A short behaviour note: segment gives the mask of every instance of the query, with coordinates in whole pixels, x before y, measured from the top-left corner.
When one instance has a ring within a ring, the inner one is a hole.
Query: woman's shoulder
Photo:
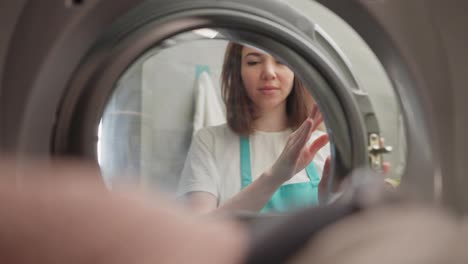
[[[229,127],[227,124],[220,124],[222,125],[212,126],[202,128],[195,133],[195,138],[204,141],[211,141],[228,140],[235,137],[236,135]]]
[[[226,123],[223,124],[214,126],[210,126],[199,129],[196,133],[196,135],[210,135],[214,136],[227,134],[229,133],[233,133],[232,131]]]

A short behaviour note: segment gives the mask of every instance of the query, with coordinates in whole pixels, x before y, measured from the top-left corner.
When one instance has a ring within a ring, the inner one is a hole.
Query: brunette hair
[[[243,135],[250,135],[253,131],[253,122],[256,118],[254,115],[253,103],[247,94],[241,75],[242,50],[244,46],[243,45],[231,42],[226,49],[222,71],[221,78],[222,97],[226,106],[227,122],[229,127],[238,134]],[[294,78],[292,91],[287,98],[286,107],[287,114],[290,128],[297,129],[308,116],[315,102],[300,79],[295,76]]]

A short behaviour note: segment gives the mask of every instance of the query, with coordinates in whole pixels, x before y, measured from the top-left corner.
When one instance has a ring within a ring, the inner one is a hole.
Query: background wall
[[[142,112],[147,115],[150,122],[142,131],[142,159],[143,185],[158,186],[164,190],[171,191],[176,188],[191,140],[193,129],[194,106],[195,106],[194,94],[197,75],[203,71],[208,71],[218,92],[220,91],[220,76],[224,54],[227,42],[222,40],[195,40],[197,41],[184,42],[170,48],[163,50],[143,63],[142,70]],[[218,99],[222,100],[219,92]]]

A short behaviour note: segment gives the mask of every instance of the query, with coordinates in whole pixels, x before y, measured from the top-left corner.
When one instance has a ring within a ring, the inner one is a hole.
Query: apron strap
[[[240,136],[240,154],[241,182],[241,189],[243,189],[248,186],[252,182],[251,171],[250,147],[250,145],[249,138],[244,136]]]
[[[318,172],[314,163],[314,161],[313,161],[309,163],[305,169],[309,178],[312,183],[317,185],[320,183],[321,177],[318,173]]]

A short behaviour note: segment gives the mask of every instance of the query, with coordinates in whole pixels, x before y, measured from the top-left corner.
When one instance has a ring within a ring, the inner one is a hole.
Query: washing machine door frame
[[[465,189],[468,184],[468,179],[465,175],[468,167],[465,157],[468,146],[468,121],[466,117],[467,105],[464,98],[468,97],[466,86],[468,75],[466,64],[468,60],[468,51],[465,47],[468,42],[468,37],[466,33],[468,2],[464,1],[360,1],[318,0],[324,5],[336,13],[354,28],[366,42],[380,60],[395,87],[404,114],[408,147],[406,170],[403,177],[408,192],[425,201],[441,203],[461,214],[468,212],[468,193]]]
[[[452,44],[444,31],[451,32],[453,37],[461,43],[468,43],[467,38],[459,26],[464,20],[461,12],[467,8],[467,3],[438,3],[434,1],[403,1],[317,0],[342,18],[360,34],[379,59],[397,90],[405,120],[406,135],[408,144],[407,165],[403,179],[403,186],[407,186],[416,196],[428,201],[434,201],[441,181],[444,201],[459,211],[468,211],[468,194],[461,189],[468,183],[463,174],[468,165],[461,158],[468,144],[467,139],[463,136],[468,130],[467,122],[458,115],[466,108],[462,104],[453,104],[467,93],[460,86],[460,80],[464,80],[455,64],[454,53],[466,59],[466,52],[461,49],[451,52],[444,45]],[[39,129],[45,126],[54,127],[54,115],[38,120],[26,111],[32,104],[43,113],[54,113],[54,107],[60,100],[60,92],[51,90],[44,94],[26,89],[36,83],[40,83],[44,86],[63,87],[66,83],[65,75],[69,75],[76,67],[84,50],[91,45],[83,36],[98,35],[112,21],[127,10],[135,6],[140,1],[113,1],[111,9],[115,11],[101,14],[93,13],[93,9],[88,6],[67,7],[57,2],[42,3],[42,10],[46,9],[58,15],[54,17],[36,17],[37,11],[27,6],[22,12],[22,21],[16,25],[15,33],[10,42],[7,61],[5,65],[2,83],[2,148],[9,152],[15,152],[20,149],[29,154],[43,154],[43,145],[37,144],[23,145],[21,136],[27,134],[32,138],[34,133],[49,133],[50,130]],[[56,34],[59,27],[74,29],[76,22],[82,19],[85,14],[90,23],[98,17],[103,23],[98,27],[90,30],[74,31],[75,36],[69,36],[66,31]],[[43,61],[47,56],[67,58],[71,65],[58,72],[50,72],[50,61]],[[67,39],[70,51],[66,53],[51,54],[53,47],[48,44]],[[38,32],[29,31],[35,23],[40,24],[45,19],[51,26],[48,31]],[[43,74],[21,79],[19,72],[38,71],[41,67]],[[92,5],[105,5],[107,1],[94,1]],[[46,80],[41,78],[52,74],[57,77]],[[29,49],[31,43],[35,43],[35,50]],[[77,43],[84,40],[85,45],[80,47]],[[21,80],[13,81],[9,74]],[[407,10],[419,10],[415,14]],[[433,10],[437,7],[440,14]],[[58,23],[67,20],[66,24]],[[92,10],[87,14],[84,10]]]

